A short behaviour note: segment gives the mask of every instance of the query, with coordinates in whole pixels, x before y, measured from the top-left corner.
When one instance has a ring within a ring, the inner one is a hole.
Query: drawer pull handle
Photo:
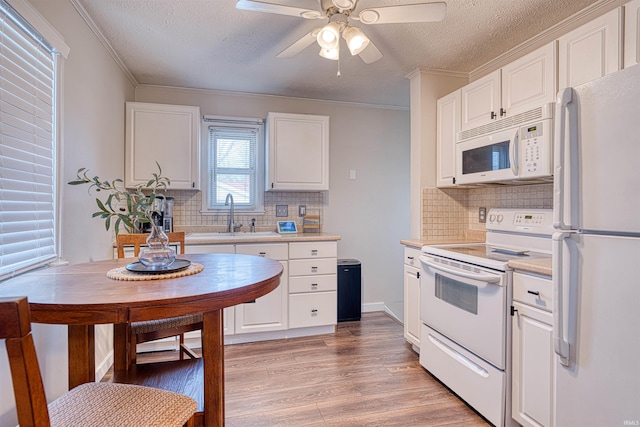
[[[540,292],[538,291],[534,291],[528,290],[527,292],[530,294],[537,296],[541,295],[540,294]]]
[[[316,249],[312,249],[311,251],[311,255],[314,256],[316,256],[318,254],[318,250]]]
[[[414,260],[414,258],[415,257],[411,256],[406,257],[410,260]]]
[[[317,316],[318,310],[316,309],[312,309],[311,311],[311,315],[313,316]]]
[[[318,267],[314,266],[312,266],[311,269],[312,272],[314,273],[318,271]]]
[[[264,257],[266,256],[266,252],[259,252],[259,256]]]
[[[318,284],[316,283],[312,283],[311,286],[313,288],[317,288],[318,286]]]

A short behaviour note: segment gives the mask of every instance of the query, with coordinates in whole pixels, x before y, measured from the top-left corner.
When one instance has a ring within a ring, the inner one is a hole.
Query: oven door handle
[[[422,263],[436,270],[442,271],[457,276],[475,280],[487,283],[487,284],[499,282],[501,279],[500,277],[492,274],[479,274],[448,267],[438,264],[434,262],[429,258],[421,255],[420,259]]]

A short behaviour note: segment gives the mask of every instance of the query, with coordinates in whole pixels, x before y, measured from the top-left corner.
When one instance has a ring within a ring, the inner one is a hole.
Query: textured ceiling
[[[341,77],[336,77],[337,63],[318,56],[319,48],[314,44],[292,58],[275,58],[279,52],[324,22],[236,9],[234,0],[76,0],[88,13],[138,83],[279,95],[295,97],[357,102],[406,107],[409,103],[409,82],[405,77],[417,68],[463,72],[471,71],[596,1],[592,0],[447,0],[447,13],[444,21],[433,23],[359,25],[384,55],[383,59],[367,65],[358,57],[351,57],[344,46],[340,63]],[[420,0],[359,0],[356,12],[362,8],[416,3]],[[317,0],[267,0],[302,8],[319,9]]]

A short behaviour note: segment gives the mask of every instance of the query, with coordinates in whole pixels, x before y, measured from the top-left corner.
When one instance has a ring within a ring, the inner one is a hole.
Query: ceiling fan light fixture
[[[327,50],[336,48],[338,46],[340,33],[340,25],[336,22],[331,22],[324,27],[320,31],[317,36],[317,42],[322,48]]]
[[[339,47],[336,47],[331,49],[327,49],[321,48],[319,55],[324,58],[332,60],[338,60],[339,58]]]
[[[343,36],[347,43],[351,55],[356,55],[363,51],[368,45],[370,41],[367,37],[362,30],[356,27],[347,27],[347,29],[343,32]]]

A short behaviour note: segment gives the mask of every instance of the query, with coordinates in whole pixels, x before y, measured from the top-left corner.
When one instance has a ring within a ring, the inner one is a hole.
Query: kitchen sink
[[[275,232],[271,231],[263,231],[259,232],[236,232],[232,233],[228,232],[204,232],[188,233],[185,238],[191,241],[196,240],[214,240],[218,239],[222,240],[239,239],[247,239],[263,237],[281,237],[281,235]]]

